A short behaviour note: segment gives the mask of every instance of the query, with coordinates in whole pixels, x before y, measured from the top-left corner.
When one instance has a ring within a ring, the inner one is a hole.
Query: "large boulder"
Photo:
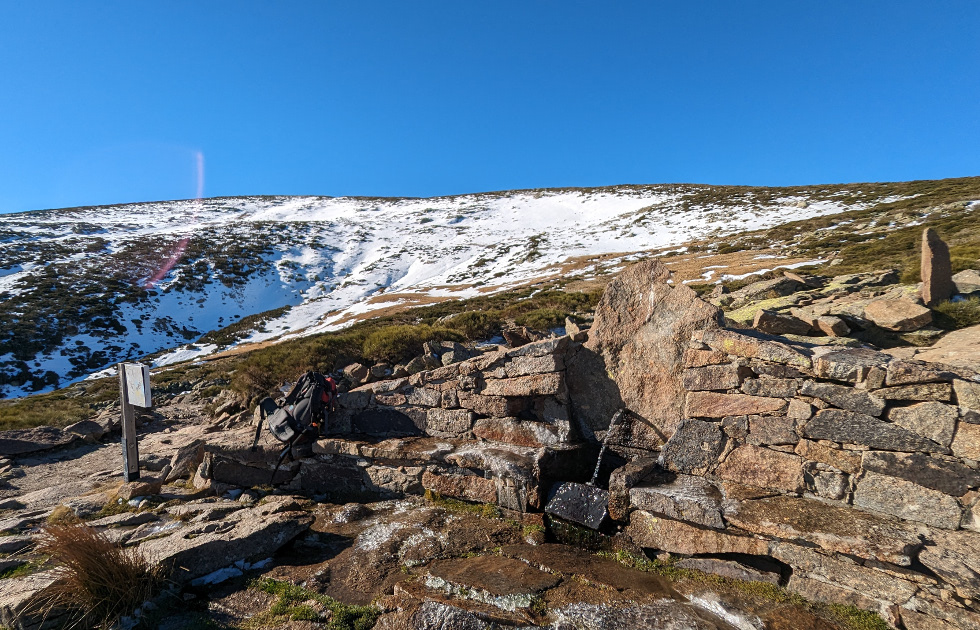
[[[588,341],[569,364],[569,389],[577,419],[593,431],[605,429],[617,407],[624,406],[632,413],[628,416],[629,429],[618,433],[629,436],[630,446],[649,449],[661,445],[672,435],[682,420],[685,395],[682,379],[684,366],[683,356],[694,331],[719,328],[724,318],[720,309],[700,299],[694,291],[683,285],[668,285],[669,271],[659,260],[648,260],[629,267],[608,285],[598,306]]]
[[[905,332],[917,330],[932,322],[932,315],[930,310],[908,299],[900,298],[896,299],[881,299],[873,301],[864,308],[864,317],[882,328],[894,331]]]
[[[959,272],[952,276],[952,280],[955,286],[957,294],[970,294],[980,292],[980,272],[974,269],[968,269]]]
[[[928,306],[934,306],[950,298],[957,289],[953,283],[950,255],[948,247],[931,228],[926,228],[923,232],[921,262],[921,276],[922,280],[921,295],[924,303]]]

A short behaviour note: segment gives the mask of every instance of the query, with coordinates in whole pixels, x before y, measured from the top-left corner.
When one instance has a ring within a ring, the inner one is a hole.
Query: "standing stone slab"
[[[883,451],[865,451],[860,466],[867,471],[900,478],[955,497],[963,496],[972,488],[980,487],[980,472],[960,463],[919,453],[899,453]]]
[[[893,409],[889,412],[889,419],[897,425],[927,438],[947,448],[951,444],[954,434],[958,417],[958,411],[956,407],[938,402],[924,402],[908,407],[900,407]]]
[[[757,487],[770,488],[792,492],[800,492],[803,487],[802,460],[799,456],[751,445],[743,445],[734,450],[717,469],[718,476],[723,479]]]
[[[857,390],[851,387],[826,383],[821,383],[809,380],[804,382],[800,391],[802,395],[821,399],[839,408],[854,412],[879,417],[886,407],[883,399],[863,391]]]
[[[923,230],[921,261],[920,269],[922,281],[921,294],[924,303],[928,306],[935,306],[941,302],[949,299],[957,289],[952,280],[952,272],[949,248],[930,227]]]
[[[827,440],[844,443],[864,445],[874,449],[909,452],[949,453],[949,449],[934,442],[891,423],[885,422],[871,416],[837,409],[826,409],[818,412],[815,417],[804,425],[803,436],[815,440]]]
[[[959,406],[965,408],[980,411],[980,383],[961,379],[957,379],[952,382],[956,402]]]
[[[854,496],[854,505],[909,520],[920,522],[943,529],[958,529],[962,515],[962,508],[956,499],[948,495],[905,480],[870,472],[867,472],[858,483]]]

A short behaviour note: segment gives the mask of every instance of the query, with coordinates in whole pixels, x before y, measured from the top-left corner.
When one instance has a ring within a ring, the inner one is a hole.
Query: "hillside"
[[[335,330],[369,314],[396,311],[415,305],[488,295],[545,280],[565,282],[601,277],[620,268],[624,262],[654,253],[671,254],[677,280],[711,282],[777,267],[825,264],[840,248],[878,239],[884,232],[917,225],[936,213],[971,214],[980,199],[980,178],[923,182],[770,188],[671,185],[517,191],[427,199],[252,197],[145,203],[0,215],[0,398],[61,388],[123,360],[151,356],[155,366],[200,357],[232,347]],[[707,256],[730,256],[727,264],[702,259]],[[831,216],[857,216],[838,223]],[[868,217],[891,216],[887,223]]]

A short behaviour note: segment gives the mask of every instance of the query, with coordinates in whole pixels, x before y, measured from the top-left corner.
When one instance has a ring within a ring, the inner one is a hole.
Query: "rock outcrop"
[[[723,320],[720,310],[698,298],[695,292],[685,286],[672,286],[667,283],[670,273],[664,265],[655,259],[632,265],[609,284],[596,310],[596,316],[587,341],[571,364],[572,398],[576,411],[583,423],[595,430],[604,430],[617,407],[625,407],[635,421],[631,424],[633,431],[626,440],[620,435],[616,441],[630,447],[645,449],[657,448],[675,432],[683,416],[683,387],[681,381],[684,351],[688,340],[695,331],[718,328]],[[596,396],[606,403],[595,401]]]

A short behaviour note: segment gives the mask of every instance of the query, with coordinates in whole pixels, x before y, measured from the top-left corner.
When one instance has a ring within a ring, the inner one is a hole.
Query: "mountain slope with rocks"
[[[123,360],[151,356],[156,366],[201,357],[227,348],[331,330],[381,310],[489,294],[554,277],[586,279],[614,271],[643,252],[687,251],[685,243],[781,225],[788,221],[920,204],[923,209],[937,206],[937,190],[944,201],[980,200],[978,179],[924,182],[772,188],[667,185],[502,192],[429,199],[251,197],[148,203],[0,215],[0,396],[9,397],[61,387]],[[771,262],[785,267],[822,261],[818,256]]]

